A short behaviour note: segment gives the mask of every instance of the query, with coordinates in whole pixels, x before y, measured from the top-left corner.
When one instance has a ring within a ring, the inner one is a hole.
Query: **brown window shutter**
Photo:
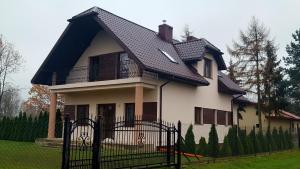
[[[75,120],[75,105],[65,105],[64,108],[64,112],[65,114],[69,114],[70,120]]]
[[[217,124],[222,125],[226,125],[226,111],[218,110],[217,113]]]
[[[157,117],[157,102],[144,102],[143,105],[143,113],[142,120],[145,121],[156,121]]]
[[[228,113],[228,125],[233,125],[233,116],[232,112],[228,112],[227,115]]]
[[[215,116],[214,109],[211,109],[203,108],[203,123],[206,124],[214,124],[215,122]]]
[[[195,107],[195,124],[201,124],[201,117],[202,119],[201,114],[201,109],[203,109],[199,107]]]

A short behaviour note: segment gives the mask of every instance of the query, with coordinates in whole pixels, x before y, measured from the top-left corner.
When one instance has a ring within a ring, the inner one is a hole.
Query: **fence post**
[[[171,155],[171,134],[170,127],[168,127],[167,132],[167,164],[170,165]]]
[[[256,135],[255,126],[253,126],[253,139],[254,143],[253,141],[254,149],[254,154],[256,157],[256,149],[257,151],[256,144]]]
[[[298,137],[298,147],[300,150],[300,129],[298,125],[297,129]]]
[[[66,113],[65,115],[64,122],[64,127],[63,142],[62,159],[62,169],[69,169],[69,152],[70,146],[69,148],[70,144],[70,121],[69,114]]]
[[[99,169],[100,165],[99,164],[99,155],[100,139],[100,119],[101,118],[97,117],[94,127],[94,137],[93,142],[92,159],[92,169]]]
[[[177,146],[177,162],[176,169],[180,169],[181,167],[181,123],[182,122],[178,121],[178,131]]]

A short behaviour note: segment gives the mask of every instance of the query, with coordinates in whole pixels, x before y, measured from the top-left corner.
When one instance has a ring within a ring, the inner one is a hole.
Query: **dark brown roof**
[[[183,61],[191,61],[204,59],[203,58],[206,52],[208,52],[212,53],[217,62],[219,71],[220,70],[224,70],[226,69],[226,65],[223,59],[222,55],[223,53],[216,47],[204,38],[200,38],[202,39],[198,39],[184,42],[175,43],[174,45],[176,48],[180,57],[181,57]]]
[[[246,92],[235,83],[225,74],[220,71],[218,73],[218,90],[223,93],[230,94],[246,94]]]
[[[209,83],[200,75],[190,70],[186,64],[182,61],[172,43],[165,42],[158,37],[156,32],[120,17],[97,7],[94,7],[75,16],[69,20],[71,27],[84,18],[93,18],[94,22],[98,24],[99,27],[109,33],[126,51],[130,56],[135,57],[136,60],[143,69],[150,71],[157,72],[169,78],[187,81],[187,82],[199,85],[208,85]],[[59,46],[61,52],[56,52],[54,48],[49,55],[32,80],[32,83],[45,84],[49,83],[49,79],[45,79],[41,76],[49,75],[49,73],[43,73],[51,67],[53,72],[58,68],[57,64],[71,66],[75,64],[74,59],[75,61],[81,55],[84,49],[82,46],[86,46],[91,39],[89,37],[83,45],[79,44],[77,48],[73,47],[79,42],[72,40],[64,43],[72,43],[72,45],[68,44],[63,44],[72,47],[70,48],[64,48],[59,40],[55,46]],[[178,63],[173,63],[158,50],[163,50],[173,57]],[[73,57],[73,60],[65,63],[61,63],[60,60],[64,57],[68,58]],[[71,55],[70,51],[80,50],[78,48],[82,49],[78,53]],[[51,65],[46,61],[52,59]],[[61,40],[64,41],[63,34]],[[65,34],[68,34],[68,29]],[[85,25],[87,27],[90,25]]]

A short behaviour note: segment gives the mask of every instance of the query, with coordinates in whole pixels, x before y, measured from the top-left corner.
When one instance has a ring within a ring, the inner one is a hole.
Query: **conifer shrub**
[[[273,128],[272,135],[272,137],[274,141],[274,148],[273,146],[274,151],[277,151],[281,149],[280,146],[280,140],[277,128]]]
[[[218,135],[216,129],[215,124],[212,124],[211,129],[209,135],[208,148],[208,152],[209,156],[210,156],[215,158],[219,156],[219,142]]]
[[[186,133],[185,138],[185,143],[183,147],[184,147],[183,150],[184,152],[191,153],[195,153],[196,146],[195,139],[193,131],[193,125],[190,125]]]
[[[266,152],[267,150],[267,145],[262,131],[260,130],[257,135],[258,143],[261,145],[259,145],[261,149],[260,153],[261,152]]]
[[[248,136],[246,136],[247,151],[247,154],[254,154],[254,148],[253,141],[250,135]]]
[[[239,136],[238,138],[237,136],[237,154],[240,155],[244,155],[244,149],[242,143]]]
[[[280,150],[284,150],[285,148],[285,142],[286,142],[284,137],[284,133],[282,128],[280,125],[279,130],[279,134],[278,132],[279,137],[278,141],[279,139],[278,143],[279,141],[279,146]]]
[[[208,151],[206,139],[203,137],[201,137],[199,141],[199,144],[197,150],[197,154],[204,155],[202,156],[207,156],[207,151]]]
[[[220,152],[220,155],[224,157],[231,156],[232,154],[231,148],[228,140],[228,136],[225,136],[224,138],[223,145]]]

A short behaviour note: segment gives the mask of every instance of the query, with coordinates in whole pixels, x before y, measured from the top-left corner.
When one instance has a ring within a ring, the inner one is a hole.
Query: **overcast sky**
[[[117,0],[51,0],[47,1],[43,0],[0,0],[0,33],[10,42],[14,44],[16,49],[22,54],[26,62],[20,72],[9,79],[21,89],[22,97],[25,98],[31,85],[30,81],[34,74],[42,63],[67,25],[67,19],[93,6],[97,6],[130,20],[156,31],[164,18],[167,20],[167,24],[173,26],[174,33],[174,37],[179,39],[185,25],[188,24],[194,36],[206,38],[224,52],[224,59],[228,64],[229,58],[226,48],[227,45],[231,45],[232,40],[238,38],[239,31],[246,28],[252,16],[256,16],[270,29],[271,36],[274,37],[279,47],[278,55],[281,57],[286,55],[285,46],[292,40],[291,35],[295,30],[300,28],[300,0],[211,0]]]

